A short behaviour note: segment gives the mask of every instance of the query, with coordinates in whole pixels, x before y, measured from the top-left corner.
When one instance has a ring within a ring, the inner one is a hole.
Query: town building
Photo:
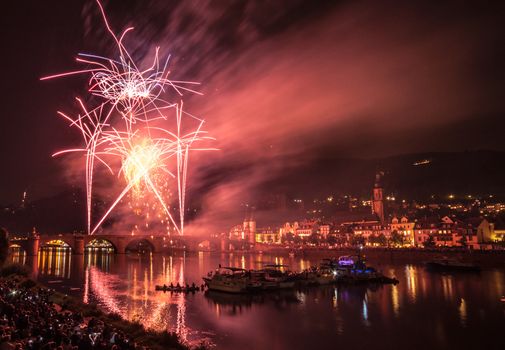
[[[403,237],[403,245],[410,246],[415,246],[415,241],[414,232],[415,222],[414,220],[410,220],[404,216],[399,219],[397,217],[393,217],[390,228],[392,236],[395,232],[399,234]]]
[[[268,227],[266,228],[258,228],[255,234],[255,241],[256,243],[277,244],[281,244],[282,241],[281,236],[280,230]]]

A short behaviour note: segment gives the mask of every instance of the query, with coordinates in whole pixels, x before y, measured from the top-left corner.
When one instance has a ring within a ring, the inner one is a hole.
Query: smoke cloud
[[[130,24],[137,27],[126,43],[137,48],[135,54],[150,63],[155,45],[160,45],[165,53],[171,53],[172,78],[202,81],[203,96],[185,96],[185,107],[190,113],[206,118],[205,128],[217,139],[215,146],[221,150],[208,154],[191,154],[188,192],[193,200],[200,202],[202,212],[187,230],[213,232],[225,229],[242,217],[246,207],[255,202],[262,184],[308,165],[315,159],[332,153],[367,157],[429,150],[438,145],[431,135],[435,130],[481,116],[497,114],[503,107],[497,102],[494,87],[500,77],[490,77],[482,82],[482,66],[491,61],[494,36],[482,36],[498,25],[500,18],[487,9],[474,9],[469,4],[447,3],[436,7],[420,2],[378,4],[370,1],[317,5],[304,1],[165,2],[153,1],[147,4],[133,1],[127,9],[113,2],[108,5],[116,29]],[[99,37],[103,34],[92,20],[88,20],[87,36]],[[463,139],[460,144],[442,144],[445,150],[468,146]],[[96,16],[96,9],[85,8],[84,17]]]

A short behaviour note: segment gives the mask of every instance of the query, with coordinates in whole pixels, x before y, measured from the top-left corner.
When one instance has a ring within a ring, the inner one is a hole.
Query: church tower
[[[252,209],[246,210],[246,213],[243,224],[243,229],[244,235],[243,239],[247,240],[250,244],[254,245],[255,243],[256,227],[256,222],[254,218],[254,208],[250,208]]]
[[[381,223],[384,223],[385,216],[384,214],[383,191],[382,185],[381,182],[381,177],[383,174],[383,172],[378,172],[376,175],[375,183],[374,185],[372,197],[372,213],[377,215]]]

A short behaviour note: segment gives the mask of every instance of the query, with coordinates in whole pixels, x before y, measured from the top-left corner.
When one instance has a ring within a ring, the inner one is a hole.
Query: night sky
[[[327,1],[212,1],[152,1],[112,0],[104,3],[116,33],[130,25],[136,28],[126,41],[137,59],[149,61],[156,45],[162,46],[162,54],[172,54],[171,67],[174,78],[201,81],[203,96],[188,97],[184,104],[190,112],[207,120],[206,128],[217,138],[219,152],[196,159],[191,168],[193,179],[203,179],[208,169],[232,166],[246,168],[247,177],[228,181],[214,190],[213,195],[228,198],[241,191],[253,191],[255,185],[289,169],[305,166],[314,159],[327,156],[372,157],[430,151],[505,150],[503,135],[505,64],[505,3],[497,1]],[[62,186],[81,182],[73,160],[51,158],[52,152],[79,144],[79,134],[56,115],[56,110],[75,113],[74,97],[84,95],[86,80],[77,77],[41,82],[41,76],[80,68],[73,60],[77,52],[94,52],[110,56],[115,55],[93,1],[11,1],[2,5],[2,79],[0,204],[17,202],[25,188],[32,198],[39,198],[61,190]]]

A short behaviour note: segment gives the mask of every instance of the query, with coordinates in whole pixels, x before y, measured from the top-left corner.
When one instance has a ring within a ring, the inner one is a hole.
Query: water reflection
[[[10,248],[10,252],[11,260],[14,263],[19,264],[23,264],[23,266],[26,262],[26,253],[21,247],[16,245],[12,245]]]
[[[442,285],[443,289],[443,293],[446,300],[451,300],[453,297],[453,279],[452,275],[445,275],[441,276]]]
[[[61,247],[45,247],[40,250],[38,257],[38,272],[43,275],[49,276],[66,278],[70,278],[72,262],[72,255],[69,248]]]
[[[461,298],[460,303],[460,305],[458,309],[460,318],[461,325],[464,327],[466,326],[467,316],[467,309],[465,299]]]
[[[407,265],[405,268],[407,284],[408,294],[412,302],[416,302],[417,286],[417,269],[412,265]]]
[[[107,250],[87,249],[85,253],[85,264],[88,268],[88,266],[94,266],[98,267],[105,272],[109,272],[110,270],[111,263],[113,263],[116,256]]]
[[[179,333],[183,340],[196,341],[209,337],[221,349],[247,349],[262,348],[285,349],[322,348],[338,340],[339,344],[351,346],[357,342],[378,348],[388,348],[380,342],[384,333],[394,335],[397,347],[413,347],[409,335],[413,325],[423,328],[423,335],[426,339],[423,347],[441,348],[465,343],[469,334],[485,331],[489,338],[494,334],[486,324],[504,324],[505,316],[499,306],[499,298],[505,294],[505,272],[499,270],[483,271],[481,275],[453,275],[428,273],[421,265],[381,265],[382,271],[401,280],[397,286],[328,286],[240,296],[217,293],[172,294],[154,291],[156,285],[168,284],[202,283],[201,277],[219,264],[258,269],[270,263],[287,265],[286,269],[297,271],[318,264],[320,260],[263,254],[221,254],[199,253],[188,255],[115,255],[100,249],[87,250],[84,256],[71,255],[69,250],[59,247],[43,248],[36,259],[28,257],[21,251],[12,251],[11,261],[28,264],[38,280],[66,293],[79,297],[86,303],[97,303],[104,309],[158,330],[166,329]],[[356,340],[356,335],[361,333],[369,335]],[[264,343],[272,337],[276,339],[275,343]],[[482,328],[468,332],[469,326]]]
[[[301,294],[294,290],[283,290],[281,291],[274,291],[267,293],[244,294],[238,295],[213,291],[209,291],[205,292],[205,297],[212,306],[215,306],[216,316],[220,317],[222,312],[225,312],[230,315],[238,315],[253,307],[253,305],[269,304],[273,307],[280,309],[288,307],[292,304],[302,303],[299,297]]]
[[[186,315],[186,295],[166,294],[154,291],[157,284],[186,283],[185,274],[185,257],[161,257],[161,264],[155,264],[153,256],[130,256],[106,254],[95,254],[95,252],[88,252],[85,261],[84,288],[83,299],[84,303],[96,302],[108,312],[115,313],[126,319],[138,321],[149,328],[158,330],[169,329],[178,333],[183,339],[187,338],[188,332],[185,319]],[[119,270],[122,273],[114,273]]]
[[[399,295],[399,288],[397,285],[393,285],[392,288],[391,298],[392,300],[391,304],[392,304],[394,314],[397,318],[399,315],[400,308]]]

